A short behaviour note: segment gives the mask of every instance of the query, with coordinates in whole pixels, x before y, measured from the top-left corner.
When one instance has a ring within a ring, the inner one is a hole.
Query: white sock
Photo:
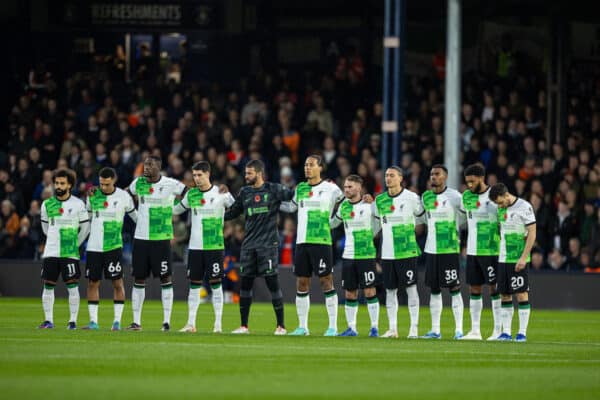
[[[124,307],[124,301],[114,301],[114,321],[121,323],[122,315]]]
[[[98,322],[98,310],[99,304],[97,301],[93,303],[89,302],[88,303],[88,309],[90,317],[90,322]]]
[[[355,331],[357,331],[356,326],[357,315],[358,307],[358,301],[356,300],[346,300],[345,310],[346,318],[348,326],[349,327]]]
[[[55,297],[54,292],[54,285],[50,289],[49,285],[45,285],[42,294],[42,302],[45,319],[45,321],[53,322],[53,309]]]
[[[440,323],[441,315],[443,307],[442,297],[441,293],[437,294],[430,294],[430,310],[432,325],[432,332],[436,333],[440,333]]]
[[[173,305],[173,290],[172,283],[169,283],[161,286],[161,297],[163,309],[163,316],[164,314],[163,323],[170,323],[171,314]]]
[[[308,316],[310,308],[310,297],[308,292],[297,292],[296,299],[295,298],[296,305],[296,309],[300,328],[308,329]]]
[[[397,318],[398,306],[397,289],[386,289],[386,308],[389,324],[389,330],[392,331],[397,332]]]
[[[519,318],[519,334],[526,335],[529,320],[531,309],[530,303],[526,303],[528,304],[522,305],[520,303],[518,312]]]
[[[464,305],[462,297],[460,291],[455,293],[451,293],[452,303],[452,308],[455,321],[455,332],[463,332],[463,323]]]
[[[80,296],[77,284],[76,286],[68,287],[68,298],[69,304],[70,318],[69,322],[76,322],[77,320],[80,302]]]
[[[506,305],[502,305],[502,332],[507,334],[510,335],[512,334],[512,321],[514,312],[514,308],[512,302],[511,303]]]
[[[338,304],[338,298],[337,293],[334,288],[334,290],[325,293],[325,302],[328,316],[329,320],[329,328],[335,329],[337,331]]]
[[[379,314],[380,305],[379,304],[379,300],[377,296],[372,297],[374,298],[367,298],[367,306],[370,319],[371,323],[371,327],[378,328]]]
[[[501,304],[501,300],[499,295],[495,295],[497,296],[492,296],[491,302],[492,306],[493,319],[494,325],[494,334],[500,334],[502,330],[502,325]]]
[[[221,329],[222,323],[222,318],[224,298],[223,293],[222,285],[220,284],[211,285],[212,293],[212,300],[213,308],[215,316],[215,321],[214,326]]]
[[[408,307],[410,318],[410,325],[411,329],[413,328],[417,328],[419,319],[420,304],[419,293],[418,295],[417,284],[406,287],[406,291],[408,299]]]
[[[200,302],[200,287],[190,287],[188,297],[188,320],[187,325],[196,327],[197,312]]]
[[[132,300],[133,322],[136,324],[141,325],[141,317],[142,309],[145,297],[145,286],[143,285],[134,284],[132,291]]]
[[[483,303],[481,295],[471,295],[470,299],[469,308],[471,320],[471,331],[473,332],[480,333],[480,324],[482,309],[483,307]]]

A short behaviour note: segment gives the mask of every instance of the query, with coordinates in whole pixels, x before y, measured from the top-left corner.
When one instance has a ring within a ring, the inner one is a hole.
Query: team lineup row
[[[270,292],[277,323],[275,335],[288,334],[285,328],[282,296],[277,273],[278,247],[277,215],[280,211],[297,214],[297,239],[294,266],[297,282],[296,307],[299,325],[290,335],[309,335],[308,319],[310,306],[309,285],[312,275],[317,276],[324,294],[329,323],[324,336],[357,336],[358,291],[363,290],[371,323],[369,336],[379,337],[379,304],[375,290],[376,259],[375,236],[381,235],[380,255],[384,281],[389,328],[381,337],[397,338],[398,289],[403,288],[407,291],[410,320],[408,338],[441,339],[442,289],[447,288],[451,295],[455,326],[454,339],[481,341],[482,285],[490,286],[494,327],[489,340],[512,341],[513,294],[518,302],[519,328],[515,340],[524,343],[530,314],[528,271],[529,256],[535,240],[535,215],[529,203],[512,195],[502,183],[489,187],[485,182],[485,169],[479,164],[468,166],[464,172],[467,189],[463,194],[446,186],[448,171],[443,165],[434,165],[430,172],[430,189],[420,196],[402,187],[403,171],[394,165],[385,171],[386,191],[375,198],[363,194],[363,181],[358,175],[345,178],[343,191],[336,185],[321,178],[323,161],[319,155],[310,155],[304,163],[305,180],[293,189],[264,180],[264,164],[254,159],[245,166],[246,184],[235,199],[225,186],[213,186],[210,179],[210,163],[200,162],[191,167],[195,187],[188,190],[182,182],[161,175],[161,158],[149,157],[144,161],[144,173],[123,190],[114,186],[117,178],[114,170],[106,167],[99,172],[99,187],[91,190],[85,203],[70,194],[76,178],[71,171],[59,170],[54,173],[54,196],[44,201],[42,208],[42,226],[47,238],[42,265],[44,321],[39,328],[53,328],[54,287],[60,275],[68,287],[70,316],[67,328],[75,330],[79,307],[79,247],[87,239],[87,263],[89,323],[84,329],[98,329],[99,284],[102,277],[111,280],[114,288],[114,330],[120,330],[125,297],[121,262],[123,218],[127,213],[136,224],[133,247],[132,269],[134,280],[131,297],[133,321],[126,329],[140,330],[146,280],[151,275],[160,279],[164,331],[169,331],[173,297],[170,254],[170,241],[173,237],[172,215],[189,212],[191,220],[188,263],[190,286],[188,298],[188,322],[181,332],[195,332],[200,288],[204,279],[210,283],[215,317],[213,332],[222,332],[223,291],[221,285],[224,246],[223,221],[245,216],[245,233],[240,259],[240,327],[231,333],[248,334],[254,279],[263,276]],[[420,299],[416,287],[417,278],[416,259],[422,254],[415,237],[415,227],[420,224],[427,226],[425,253],[426,272],[425,283],[430,289],[431,331],[420,337],[418,332]],[[331,230],[343,224],[345,239],[342,260],[342,287],[345,292],[346,329],[339,333],[337,327],[338,297],[332,278],[333,263]],[[470,286],[471,331],[463,335],[463,301],[460,295],[459,264],[459,231],[465,227],[467,231],[467,282]]]

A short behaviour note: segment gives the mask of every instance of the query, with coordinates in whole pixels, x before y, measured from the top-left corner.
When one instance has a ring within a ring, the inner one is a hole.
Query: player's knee
[[[254,278],[250,277],[242,277],[241,282],[241,291],[249,291],[251,292],[253,286]]]
[[[246,290],[242,289],[241,291],[240,289],[240,297],[243,298],[252,298],[253,294],[252,290]]]
[[[265,277],[265,281],[268,288],[271,293],[281,292],[280,288],[279,283],[278,277],[274,275],[270,276]]]
[[[161,277],[160,280],[161,284],[170,284],[171,282],[171,276],[163,276],[165,277]]]
[[[124,289],[124,283],[122,279],[117,279],[112,281],[112,285],[115,290],[120,290]],[[99,282],[98,283],[99,285]]]
[[[76,279],[70,279],[72,280],[65,281],[65,284],[71,285],[74,284],[78,284],[79,281]]]
[[[210,285],[214,285],[221,284],[222,281],[221,278],[217,278],[213,279],[210,279],[209,282]]]
[[[333,290],[333,278],[331,274],[327,275],[319,278],[321,287],[321,289],[325,292]]]
[[[441,295],[441,289],[431,289],[431,295]]]
[[[521,293],[517,293],[516,296],[517,300],[519,303],[528,301],[528,292],[523,292]]]
[[[297,291],[300,292],[309,292],[310,278],[302,277],[298,277],[297,280]]]
[[[364,288],[364,295],[367,297],[371,298],[375,296],[377,292],[375,287]]]
[[[482,291],[482,286],[478,285],[471,285],[470,289],[470,293],[474,295],[481,295]]]
[[[508,302],[512,301],[512,295],[510,294],[501,294],[501,301],[504,302]]]
[[[348,300],[356,300],[358,297],[358,291],[356,290],[346,290],[345,293],[345,298]]]
[[[451,287],[450,290],[451,293],[454,292],[460,291],[460,287],[461,289],[460,285],[456,285],[456,286]]]

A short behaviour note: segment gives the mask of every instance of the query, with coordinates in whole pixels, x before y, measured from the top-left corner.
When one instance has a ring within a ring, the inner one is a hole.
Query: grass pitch
[[[325,338],[320,336],[328,325],[324,305],[313,304],[310,313],[311,337],[273,337],[274,317],[270,304],[253,304],[250,319],[251,336],[207,333],[212,329],[213,316],[211,304],[201,305],[198,315],[199,334],[183,334],[174,332],[185,324],[187,317],[187,304],[175,301],[171,333],[159,332],[163,314],[160,302],[147,301],[143,307],[143,332],[111,332],[112,302],[106,299],[100,303],[100,332],[67,331],[68,306],[65,299],[57,299],[55,306],[55,330],[36,330],[43,317],[40,299],[0,298],[0,397],[4,399],[63,398],[96,399],[123,398],[158,399],[183,398],[338,399],[456,399],[463,398],[492,399],[600,399],[600,312],[532,310],[527,344],[452,341],[453,323],[451,308],[445,307],[442,317],[442,341],[367,338],[368,316],[366,307],[360,306],[358,318],[360,336],[356,338]],[[223,326],[227,333],[239,325],[238,305],[225,305]],[[286,304],[287,330],[292,330],[297,322],[294,304]],[[405,307],[400,307],[399,320],[400,334],[405,335],[408,329],[408,315]],[[422,307],[420,333],[425,333],[431,325],[427,307]],[[483,336],[490,334],[491,310],[482,313]],[[79,328],[87,321],[87,304],[81,301]],[[131,322],[130,302],[127,302],[122,325]],[[382,306],[380,321],[380,332],[387,328],[387,319]],[[339,329],[345,325],[344,310],[340,306]],[[470,325],[468,310],[465,314],[465,331]],[[518,318],[515,312],[513,330],[518,326]]]

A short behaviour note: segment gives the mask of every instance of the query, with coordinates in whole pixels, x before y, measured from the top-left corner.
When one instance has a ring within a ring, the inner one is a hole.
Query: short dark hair
[[[54,171],[53,176],[53,182],[58,178],[67,178],[67,182],[73,187],[75,186],[76,176],[75,172],[71,170],[67,169],[59,169]]]
[[[264,163],[260,160],[251,160],[246,164],[246,168],[252,168],[258,173],[264,173],[265,167]]]
[[[116,180],[117,175],[115,169],[114,169],[110,167],[103,167],[99,172],[99,177],[102,178],[106,179],[111,178],[115,178]]]
[[[198,161],[192,166],[192,170],[205,172],[206,173],[210,173],[211,171],[211,167],[209,162],[205,161]]]
[[[307,158],[311,158],[315,160],[317,163],[317,165],[322,167],[323,165],[323,158],[319,155],[315,154],[312,154],[307,157]]]
[[[388,169],[392,169],[396,171],[400,176],[403,176],[404,174],[402,168],[398,167],[400,166],[393,165],[391,166],[389,166]]]
[[[464,171],[464,176],[470,176],[485,177],[485,168],[480,164],[472,164],[468,166],[467,166]]]
[[[152,160],[156,162],[160,165],[162,166],[162,160],[160,156],[154,155],[150,155],[146,158]]]
[[[442,169],[446,174],[448,174],[448,170],[446,166],[442,164],[435,164],[431,167],[431,171],[432,170],[436,168]]]
[[[362,186],[364,181],[362,177],[358,175],[354,174],[351,174],[346,177],[346,180],[349,180],[347,181],[358,183]]]
[[[502,183],[497,183],[492,186],[490,190],[489,195],[490,200],[494,201],[495,202],[496,201],[498,197],[502,196],[508,193],[508,189],[506,185]]]

